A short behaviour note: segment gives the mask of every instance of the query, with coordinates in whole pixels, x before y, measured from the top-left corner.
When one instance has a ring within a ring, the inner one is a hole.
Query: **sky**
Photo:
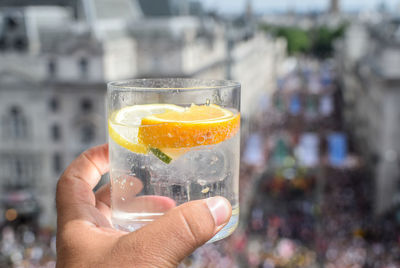
[[[306,11],[316,11],[325,10],[328,8],[330,1],[328,0],[257,0],[252,0],[253,9],[257,12],[284,12],[290,9],[303,12]],[[400,0],[339,0],[341,9],[345,11],[352,11],[371,10],[376,8],[379,4],[384,3],[391,10],[400,7]],[[242,12],[247,0],[202,0],[206,9],[216,9],[223,13],[237,13]]]

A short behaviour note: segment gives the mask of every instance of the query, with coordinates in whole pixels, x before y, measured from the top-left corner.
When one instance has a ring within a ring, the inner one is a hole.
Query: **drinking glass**
[[[218,196],[222,196],[228,199],[232,206],[232,215],[228,224],[208,242],[214,242],[230,235],[237,226],[239,213],[238,192],[240,145],[240,84],[234,81],[189,79],[175,78],[173,79],[140,79],[112,82],[108,84],[107,100],[108,114],[112,223],[115,228],[126,231],[134,231],[158,218],[174,207],[189,201]]]

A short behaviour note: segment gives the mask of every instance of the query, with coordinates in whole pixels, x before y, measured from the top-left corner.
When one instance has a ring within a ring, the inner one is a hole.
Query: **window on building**
[[[32,155],[10,154],[5,154],[0,157],[3,161],[2,162],[2,167],[5,171],[4,176],[3,186],[7,188],[19,189],[29,187],[33,185],[34,179],[33,181],[34,173],[33,175],[34,170],[35,160]]]
[[[82,111],[84,112],[88,112],[92,111],[93,105],[92,101],[89,99],[86,98],[82,100],[80,104],[81,108]]]
[[[94,141],[95,139],[95,127],[94,125],[90,123],[85,123],[87,124],[82,125],[80,129],[81,138],[81,142],[87,144],[88,144]]]
[[[24,115],[20,107],[16,106],[12,106],[9,110],[8,123],[9,130],[9,134],[11,138],[18,139],[23,139],[27,138],[28,135],[27,130],[27,120]]]
[[[54,59],[50,59],[48,63],[48,73],[50,78],[54,78],[56,76],[57,70],[57,65],[55,60]]]
[[[88,58],[83,57],[79,59],[79,66],[81,73],[82,76],[85,77],[88,75],[88,71],[89,63],[87,59]]]
[[[17,158],[15,160],[15,169],[16,173],[15,173],[18,178],[22,177],[23,173],[22,168],[22,163],[21,159]]]
[[[59,141],[61,138],[61,133],[60,126],[56,124],[54,124],[53,126],[52,124],[51,131],[51,136],[53,141]]]
[[[8,116],[4,115],[3,115],[0,122],[1,123],[0,128],[0,132],[2,139],[6,140],[7,139],[9,138],[9,120]]]
[[[25,37],[18,37],[16,38],[15,39],[13,45],[14,45],[14,49],[18,51],[24,51],[26,50],[28,45],[27,41]]]
[[[0,37],[0,50],[5,50],[7,48],[6,39],[4,37]]]
[[[53,169],[56,174],[59,174],[62,170],[63,166],[62,168],[62,158],[60,153],[55,153],[53,157]]]
[[[60,103],[58,98],[54,97],[49,100],[49,105],[50,111],[54,112],[58,112],[60,108]]]
[[[8,31],[17,29],[19,27],[19,23],[17,19],[15,17],[9,16],[10,17],[6,17],[4,21],[5,22],[5,26]]]

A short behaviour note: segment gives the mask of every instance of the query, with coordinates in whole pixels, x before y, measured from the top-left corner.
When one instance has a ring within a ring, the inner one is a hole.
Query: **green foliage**
[[[331,56],[333,52],[333,44],[336,39],[342,37],[348,25],[344,23],[334,28],[323,25],[314,27],[309,30],[304,30],[299,27],[293,26],[276,26],[265,24],[260,26],[261,29],[272,34],[272,35],[285,38],[287,41],[287,50],[290,55],[301,53],[309,53],[322,58]]]
[[[343,24],[338,27],[333,29],[326,26],[321,26],[312,30],[313,40],[312,53],[318,57],[328,57],[332,55],[333,51],[333,47],[334,41],[338,38],[342,37],[344,33],[347,26],[347,25]]]
[[[286,39],[287,40],[288,48],[287,47],[288,51],[289,54],[302,53],[306,53],[310,51],[311,45],[311,41],[309,37],[307,32],[299,28],[293,27],[279,27],[276,32],[276,36],[282,37]]]

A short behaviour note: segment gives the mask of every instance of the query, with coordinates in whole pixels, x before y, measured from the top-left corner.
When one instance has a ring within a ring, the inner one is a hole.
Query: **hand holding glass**
[[[108,83],[108,117],[109,137],[112,222],[115,228],[127,231],[134,231],[161,216],[170,209],[188,201],[217,196],[222,196],[228,199],[233,207],[232,216],[228,224],[208,242],[217,241],[231,234],[237,225],[239,212],[238,195],[240,132],[240,84],[231,81],[184,79],[138,79],[119,82]]]

